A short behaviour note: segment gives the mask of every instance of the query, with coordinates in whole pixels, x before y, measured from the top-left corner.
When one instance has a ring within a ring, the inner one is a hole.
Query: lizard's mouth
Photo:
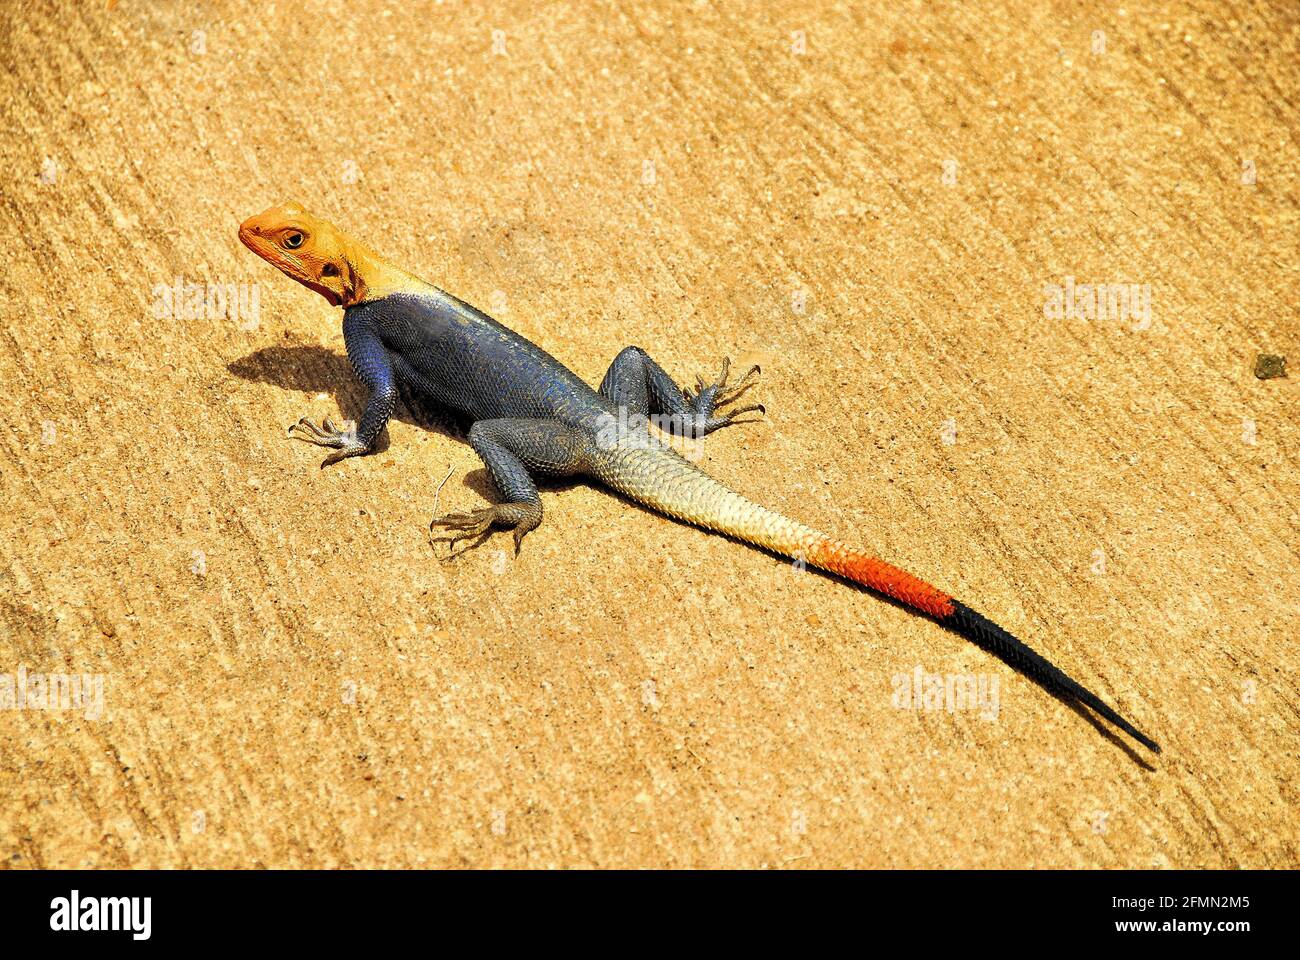
[[[312,280],[299,277],[299,281],[305,286],[320,294],[333,306],[339,306],[343,305],[343,299],[337,292]]]

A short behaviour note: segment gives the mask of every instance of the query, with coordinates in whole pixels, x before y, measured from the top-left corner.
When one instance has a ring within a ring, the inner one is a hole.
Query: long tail
[[[672,517],[731,536],[844,577],[924,613],[992,653],[1050,691],[1083,704],[1157,754],[1162,749],[1098,697],[1004,629],[937,588],[915,576],[746,499],[709,476],[671,448],[634,442],[607,446],[597,455],[595,467],[602,481],[640,503]]]

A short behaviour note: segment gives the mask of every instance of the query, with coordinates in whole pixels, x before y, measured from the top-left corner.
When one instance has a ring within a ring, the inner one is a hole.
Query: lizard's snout
[[[243,244],[251,249],[252,247],[252,240],[259,234],[257,217],[253,217],[244,221],[240,226],[238,232],[239,238]]]

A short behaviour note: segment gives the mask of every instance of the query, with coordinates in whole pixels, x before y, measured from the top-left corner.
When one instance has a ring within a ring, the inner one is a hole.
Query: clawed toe
[[[366,453],[370,450],[356,435],[355,425],[350,421],[346,421],[341,427],[334,424],[332,419],[326,418],[318,425],[305,416],[287,428],[287,437],[324,447],[331,448],[334,452],[327,456],[321,464],[322,468],[346,458]]]
[[[325,430],[304,416],[296,422],[288,426],[287,436],[291,438],[313,441],[318,440],[326,436]],[[295,431],[301,431],[302,435],[295,434]]]
[[[736,423],[752,422],[752,420],[735,420],[739,415],[752,412],[765,413],[765,408],[760,404],[753,404],[727,411],[721,415],[714,416],[716,409],[735,402],[757,382],[750,378],[762,372],[758,364],[752,364],[738,379],[729,386],[730,358],[724,358],[719,376],[713,384],[706,385],[702,377],[697,376],[695,393],[684,391],[686,398],[704,425],[705,433]]]
[[[339,448],[345,446],[355,438],[350,423],[344,423],[344,430],[336,426],[331,419],[325,418],[319,426],[305,416],[290,425],[287,432],[288,437],[305,441],[318,445]]]
[[[731,403],[735,401],[753,386],[755,385],[756,381],[750,380],[746,380],[742,377],[742,381],[733,386],[719,392],[715,400],[715,406],[723,406]]]
[[[755,403],[727,411],[726,415],[726,419],[731,422],[753,422],[761,418],[766,412],[764,405],[760,403]],[[749,420],[741,421],[735,419],[742,414],[756,412],[761,416],[758,418],[753,418]]]
[[[444,542],[453,547],[457,542],[473,539],[486,533],[491,527],[496,515],[495,508],[491,507],[457,514],[451,514],[433,518],[430,523],[430,543]],[[439,536],[433,536],[436,527],[444,527],[449,533]]]
[[[752,404],[729,411],[725,415],[708,418],[704,424],[704,430],[706,434],[722,428],[729,426],[760,422],[765,411],[763,404]],[[742,414],[757,412],[761,416],[742,419],[738,419]]]

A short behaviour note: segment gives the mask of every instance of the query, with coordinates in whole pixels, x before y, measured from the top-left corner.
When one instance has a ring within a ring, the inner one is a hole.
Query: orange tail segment
[[[950,617],[955,612],[954,599],[932,585],[909,573],[828,537],[809,547],[808,562],[818,567],[837,574],[939,619]]]

